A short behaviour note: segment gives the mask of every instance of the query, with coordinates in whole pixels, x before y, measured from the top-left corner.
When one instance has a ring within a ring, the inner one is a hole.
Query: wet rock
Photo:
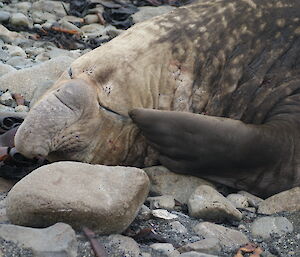
[[[29,68],[11,72],[0,77],[0,89],[3,90],[8,89],[12,92],[17,92],[23,95],[29,102],[32,98],[35,90],[43,85],[47,82],[47,85],[54,83],[60,76],[63,71],[67,69],[74,59],[64,56],[62,56],[51,60],[34,66]]]
[[[150,247],[155,250],[156,250],[169,257],[178,256],[181,254],[176,250],[175,249],[172,244],[168,243],[153,243],[155,244],[151,244]]]
[[[208,222],[202,222],[197,225],[194,229],[197,234],[204,237],[205,239],[208,238],[214,238],[218,239],[221,246],[222,247],[228,248],[231,250],[233,250],[249,242],[248,238],[241,232],[238,231],[233,229],[227,228],[223,226]]]
[[[11,106],[13,104],[14,100],[10,92],[8,91],[4,93],[0,96],[0,103],[7,106]]]
[[[111,235],[108,237],[110,249],[112,247],[114,252],[111,254],[114,256],[125,256],[136,257],[140,256],[140,251],[139,246],[135,240],[129,237],[124,236],[116,234],[117,235]]]
[[[16,69],[9,65],[5,64],[4,64],[0,62],[0,76],[4,75],[8,73],[16,70]]]
[[[134,23],[138,23],[147,20],[156,16],[162,15],[168,13],[173,10],[177,8],[170,6],[165,5],[167,6],[154,7],[148,6],[139,8],[139,11],[132,15],[132,16]]]
[[[217,257],[219,256],[207,254],[203,253],[195,252],[196,251],[193,251],[189,252],[183,253],[178,256],[183,257]]]
[[[237,208],[244,208],[248,207],[248,198],[245,196],[238,194],[229,194],[226,198]]]
[[[188,231],[187,228],[178,221],[174,221],[170,223],[171,228],[174,232],[182,234],[188,233],[186,232]]]
[[[18,38],[23,38],[23,36],[21,34],[14,32],[8,30],[7,28],[0,24],[0,39],[4,41],[6,43],[11,43]]]
[[[0,11],[0,23],[5,22],[6,22],[10,19],[11,15],[9,12],[4,11]]]
[[[30,22],[27,16],[26,16],[22,13],[13,13],[10,18],[10,23],[15,26],[23,26],[28,27],[30,26]]]
[[[173,219],[178,218],[178,216],[167,211],[168,210],[160,209],[155,209],[157,210],[153,210],[152,213],[153,216],[159,218],[167,220],[169,220]]]
[[[144,169],[148,176],[150,180],[151,184],[150,191],[157,195],[171,195],[177,200],[181,203],[187,203],[190,196],[195,190],[198,186],[203,185],[212,185],[211,183],[200,178],[195,178],[197,177],[178,174],[171,172],[163,166],[156,166],[152,167]]]
[[[258,208],[258,205],[264,200],[260,198],[245,191],[239,191],[238,194],[242,195],[246,197],[247,197],[248,202],[250,206],[257,208]]]
[[[150,209],[160,209],[173,210],[175,206],[175,201],[173,196],[167,195],[163,195],[165,196],[150,197],[146,198],[148,199],[146,200],[150,202]]]
[[[237,210],[232,203],[212,187],[206,185],[202,185],[198,187],[190,197],[188,201],[188,207],[190,216],[203,219],[212,221],[221,222],[227,220],[235,220],[240,221],[242,218],[242,213]]]
[[[258,213],[267,214],[272,214],[284,211],[299,211],[300,209],[300,187],[295,187],[295,188],[279,193],[268,198],[259,204]]]
[[[209,254],[219,254],[221,251],[221,247],[218,239],[216,238],[207,238],[196,242],[187,244],[179,248],[178,251],[182,253],[185,252],[194,251]]]
[[[15,107],[15,112],[29,112],[29,108],[27,106],[23,105],[20,105]]]
[[[253,236],[257,237],[261,237],[264,239],[272,238],[270,237],[274,234],[281,236],[282,236],[293,231],[293,226],[292,224],[287,218],[283,217],[261,217],[263,218],[256,219],[252,225],[251,228],[251,232]]]
[[[40,0],[40,1],[33,2],[31,11],[32,13],[36,13],[36,11],[52,13],[56,16],[58,17],[62,17],[66,15],[66,13],[61,2],[57,1]],[[64,3],[65,6],[67,10],[69,9],[69,5],[68,3]]]
[[[77,242],[74,230],[68,225],[63,223],[58,223],[50,227],[43,229],[36,229],[12,225],[4,224],[0,225],[0,237],[8,241],[11,241],[24,248],[28,248],[33,251],[34,256],[53,257],[53,256],[68,257],[77,257]]]
[[[136,216],[148,193],[149,187],[149,181],[147,175],[140,169],[129,167],[114,167],[99,165],[93,165],[75,162],[58,162],[43,166],[35,170],[20,181],[15,185],[8,195],[7,208],[7,214],[10,220],[15,224],[36,227],[43,227],[51,225],[58,221],[62,221],[67,223],[78,229],[84,226],[88,227],[102,234],[119,233],[123,231],[129,226]],[[123,182],[128,180],[128,184]]]
[[[40,24],[44,22],[47,22],[49,25],[48,29],[49,28],[50,28],[54,22],[55,22],[57,18],[56,15],[49,12],[35,11],[32,14],[32,18],[34,23],[38,23]],[[41,26],[44,27],[44,24]]]

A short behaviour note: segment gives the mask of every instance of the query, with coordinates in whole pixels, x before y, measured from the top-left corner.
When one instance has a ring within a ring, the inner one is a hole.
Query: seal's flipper
[[[266,125],[249,125],[237,120],[183,112],[166,111],[162,111],[146,109],[136,109],[130,112],[130,116],[152,145],[161,153],[161,163],[173,171],[182,172],[190,172],[195,174],[195,170],[201,172],[204,170],[220,173],[220,169],[229,169],[227,170],[256,167],[268,164],[278,157],[280,147],[276,147],[275,136]]]

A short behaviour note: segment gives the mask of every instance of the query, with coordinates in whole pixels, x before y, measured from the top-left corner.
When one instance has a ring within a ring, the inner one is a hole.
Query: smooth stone
[[[226,198],[237,208],[247,208],[248,206],[248,198],[245,196],[238,194],[229,194]]]
[[[33,251],[34,256],[41,257],[76,257],[78,244],[76,238],[75,231],[67,224],[62,223],[58,223],[50,227],[42,229],[36,229],[6,224],[0,224],[0,237],[8,241],[11,241],[23,248],[28,248]]]
[[[111,235],[108,237],[109,243],[108,243],[111,249],[112,247],[113,251],[111,254],[111,256],[122,256],[139,257],[140,255],[140,251],[138,243],[133,239],[130,237],[125,236],[117,234],[113,234],[115,235]]]
[[[204,184],[213,186],[211,183],[202,179],[197,177],[179,174],[174,173],[170,171],[166,168],[162,166],[155,166],[153,167],[145,168],[144,170],[147,174],[151,182],[150,191],[157,195],[171,195],[178,201],[183,204],[187,203],[190,196],[195,190],[199,186]]]
[[[28,68],[34,65],[34,63],[29,59],[27,59],[21,56],[15,56],[11,58],[6,62],[7,64],[12,66],[18,69],[21,69]]]
[[[175,200],[173,196],[168,195],[164,195],[162,196],[152,197],[148,197],[147,200],[148,201],[150,202],[150,209],[160,209],[173,210],[175,207]]]
[[[41,0],[39,1],[37,1],[33,2],[31,12],[34,13],[37,11],[52,13],[56,16],[59,17],[63,17],[67,15],[61,3],[62,2],[57,1]],[[65,6],[68,11],[69,9],[69,5],[68,3],[64,3],[64,7]]]
[[[23,38],[23,36],[19,33],[10,31],[4,26],[0,24],[0,39],[4,41],[6,43],[11,43],[17,39],[18,38]]]
[[[90,15],[86,15],[84,18],[84,22],[87,24],[91,24],[100,22],[99,21],[99,17],[98,16],[93,14],[88,14]]]
[[[23,105],[20,105],[15,107],[15,112],[29,112],[29,108],[27,106]]]
[[[81,23],[83,22],[83,18],[80,18],[80,17],[65,15],[67,16],[65,16],[62,18],[60,19],[63,20],[73,23]]]
[[[28,27],[30,26],[30,22],[27,16],[26,16],[22,13],[13,13],[10,18],[10,23],[15,26],[23,26]]]
[[[47,48],[47,52],[49,55],[50,59],[52,59],[61,56],[67,56],[72,58],[75,59],[81,56],[80,51],[76,51],[76,50],[71,51],[63,49],[62,49],[55,47],[51,47],[51,46]]]
[[[25,53],[31,58],[35,58],[34,57],[45,52],[45,49],[41,47],[29,47],[25,49]]]
[[[179,248],[178,251],[182,253],[185,252],[195,251],[198,252],[209,254],[218,254],[222,251],[221,246],[218,239],[214,238],[205,238],[207,239],[200,240],[196,242],[192,243],[189,243]]]
[[[8,91],[4,93],[0,96],[0,103],[7,106],[11,106],[13,104],[14,100],[10,92]]]
[[[293,226],[292,224],[287,218],[283,217],[264,217],[256,219],[252,224],[251,227],[251,232],[254,237],[261,237],[265,239],[271,238],[272,234],[276,234],[280,236],[284,236],[285,234],[293,232]]]
[[[0,11],[0,22],[6,22],[10,19],[11,15],[9,12],[4,11]]]
[[[258,213],[267,214],[272,214],[285,211],[289,211],[293,212],[298,211],[300,210],[300,187],[295,187],[295,188],[279,193],[268,198],[259,204]]]
[[[170,223],[171,229],[175,232],[182,234],[184,234],[188,232],[187,228],[178,221],[174,221]]]
[[[222,222],[227,220],[232,221],[230,220],[240,221],[242,218],[242,213],[236,209],[234,205],[227,199],[212,187],[206,185],[202,185],[198,187],[190,197],[188,201],[188,208],[190,216],[206,220],[218,222]]]
[[[35,61],[38,62],[43,62],[47,61],[51,59],[50,54],[48,52],[44,52],[39,54],[35,57]]]
[[[213,255],[209,254],[201,253],[193,251],[189,252],[183,253],[178,256],[183,257],[218,257],[217,255]]]
[[[199,236],[203,236],[205,239],[208,238],[214,238],[218,239],[221,246],[221,247],[225,247],[231,249],[229,250],[234,250],[243,245],[249,242],[247,236],[242,233],[242,232],[209,222],[202,222],[195,226],[194,230]]]
[[[3,90],[8,89],[12,92],[17,92],[21,94],[30,102],[32,98],[36,89],[46,83],[50,87],[49,83],[52,85],[70,65],[74,59],[66,56],[61,56],[46,62],[34,66],[29,68],[24,69],[11,72],[0,77],[0,89]],[[35,95],[36,99],[38,99],[40,95]],[[37,93],[41,94],[41,90]],[[45,92],[46,90],[49,88],[45,88]]]
[[[138,23],[152,18],[156,16],[162,15],[170,12],[175,9],[177,8],[175,7],[164,5],[166,6],[152,7],[151,6],[141,7],[140,6],[139,11],[132,15],[133,21],[134,23]]]
[[[97,33],[97,35],[105,35],[105,30],[106,32],[105,26],[100,24],[88,24],[90,25],[85,25],[80,28],[83,33]]]
[[[153,243],[155,244],[151,244],[150,247],[155,250],[160,252],[165,255],[169,257],[178,256],[181,254],[176,250],[175,249],[173,245],[169,243]]]
[[[178,218],[178,216],[167,211],[168,210],[160,209],[155,209],[157,210],[152,210],[152,212],[151,212],[154,217],[167,220],[170,220]]]
[[[64,162],[58,162],[43,166],[35,170],[25,177],[14,186],[8,194],[7,201],[7,215],[13,224],[35,227],[43,227],[48,226],[60,221],[70,224],[74,229],[80,229],[85,226],[101,234],[121,233],[129,226],[136,216],[138,211],[148,195],[149,187],[149,180],[146,174],[143,170],[132,167],[94,165],[83,163],[66,161]]]
[[[260,198],[245,191],[240,191],[237,193],[246,197],[247,197],[248,202],[251,207],[253,207],[258,208],[259,204],[263,201],[264,201],[264,200]]]
[[[1,76],[13,71],[16,71],[16,69],[11,66],[7,64],[2,64],[4,63],[0,62],[0,76]]]

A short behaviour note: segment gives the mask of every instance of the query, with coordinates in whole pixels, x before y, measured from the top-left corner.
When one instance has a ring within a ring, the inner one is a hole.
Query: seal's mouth
[[[117,116],[117,118],[127,120],[129,119],[129,117],[121,114],[105,106],[100,103],[99,104],[99,109],[108,113],[111,115]]]

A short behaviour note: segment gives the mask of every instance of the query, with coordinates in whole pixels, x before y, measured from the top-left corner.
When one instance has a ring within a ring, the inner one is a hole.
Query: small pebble
[[[15,109],[16,112],[28,112],[29,110],[30,109],[26,106],[24,105],[18,105],[20,106],[16,106]]]

